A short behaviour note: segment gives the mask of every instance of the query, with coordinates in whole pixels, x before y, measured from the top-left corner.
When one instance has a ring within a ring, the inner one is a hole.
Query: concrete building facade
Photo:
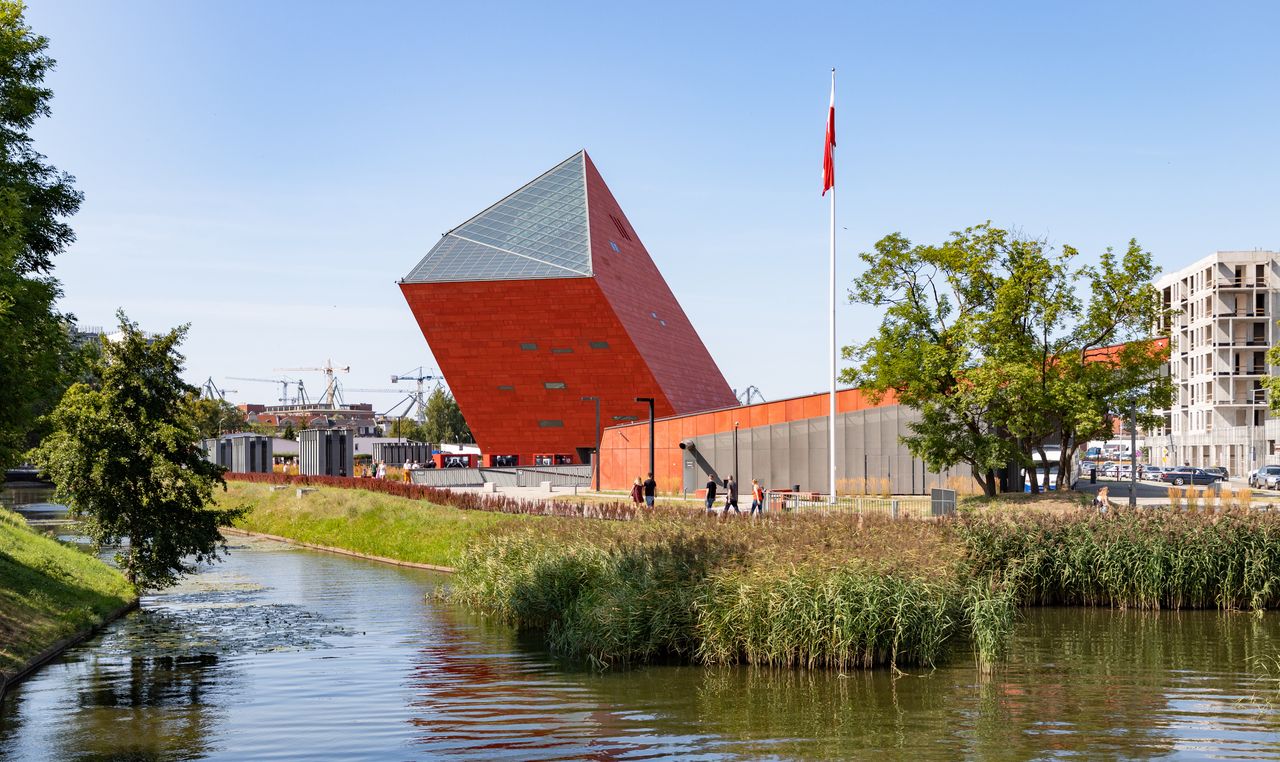
[[[1170,336],[1170,371],[1175,393],[1164,427],[1147,435],[1151,461],[1158,465],[1224,466],[1235,477],[1270,461],[1272,447],[1266,433],[1269,404],[1261,382],[1272,370],[1266,364],[1265,353],[1278,340],[1276,322],[1280,309],[1280,252],[1256,250],[1252,251],[1219,251],[1155,282],[1165,307],[1173,313],[1166,327]]]

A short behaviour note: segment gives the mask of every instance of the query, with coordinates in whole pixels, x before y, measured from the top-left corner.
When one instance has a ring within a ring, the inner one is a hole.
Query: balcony
[[[1265,280],[1261,280],[1246,278],[1225,278],[1217,280],[1217,288],[1242,289],[1248,289],[1265,288],[1266,284]]]

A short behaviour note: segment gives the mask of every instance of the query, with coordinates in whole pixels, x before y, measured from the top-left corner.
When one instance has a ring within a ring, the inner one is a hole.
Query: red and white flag
[[[834,84],[834,71],[833,71],[829,113],[827,123],[824,150],[823,183],[822,195],[835,186],[833,152],[836,146],[834,101],[835,97]]]

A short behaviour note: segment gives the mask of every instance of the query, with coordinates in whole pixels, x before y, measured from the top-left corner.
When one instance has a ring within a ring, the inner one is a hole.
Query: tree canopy
[[[75,351],[68,335],[69,317],[59,314],[54,305],[62,290],[51,274],[53,259],[74,241],[74,233],[65,220],[77,211],[82,200],[71,176],[54,168],[35,150],[29,132],[39,117],[48,116],[51,91],[41,83],[55,62],[46,54],[48,39],[32,32],[23,19],[24,4],[10,0],[0,0],[0,359],[0,466],[12,464],[30,445],[40,416],[52,409],[75,370]]]
[[[420,429],[423,441],[435,443],[469,443],[473,441],[472,434],[453,395],[446,390],[441,385],[437,385],[428,397],[426,403],[425,423]]]
[[[221,468],[207,461],[197,445],[201,435],[197,411],[199,390],[181,379],[183,356],[176,351],[186,332],[185,325],[159,336],[147,336],[120,312],[121,339],[103,342],[101,355],[93,361],[92,380],[71,385],[50,417],[54,430],[33,453],[37,464],[56,484],[57,495],[84,523],[85,531],[98,545],[118,545],[127,537],[128,544],[116,558],[129,581],[141,590],[172,585],[180,574],[192,571],[188,558],[198,563],[215,560],[226,544],[218,528],[227,525],[242,512],[209,509],[214,488],[224,485]]]
[[[879,240],[874,251],[860,255],[867,268],[855,281],[850,300],[886,309],[875,337],[844,349],[844,358],[856,364],[842,373],[843,381],[858,384],[877,397],[889,394],[920,413],[904,440],[910,451],[937,471],[966,464],[987,495],[998,492],[1010,464],[1033,471],[1050,446],[1060,446],[1058,484],[1069,477],[1075,453],[1091,439],[1107,435],[1114,411],[1129,408],[1129,399],[1145,412],[1168,406],[1171,385],[1163,369],[1168,350],[1152,336],[1162,311],[1151,280],[1158,272],[1149,255],[1133,240],[1121,255],[1108,248],[1093,263],[1076,266],[1080,252],[1068,245],[1056,250],[1043,241],[1025,238],[985,223],[955,233],[940,245],[914,245],[898,232]],[[1146,412],[1139,425],[1158,422]],[[1076,291],[1080,283],[1088,285],[1084,296]]]

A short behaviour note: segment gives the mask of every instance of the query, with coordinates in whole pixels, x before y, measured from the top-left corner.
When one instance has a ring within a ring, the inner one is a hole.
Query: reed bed
[[[966,548],[966,573],[975,578],[1000,579],[1013,586],[1022,605],[1072,605],[1151,609],[1270,609],[1280,606],[1280,515],[1229,509],[1208,514],[1181,510],[1138,511],[1120,510],[1104,515],[1088,512],[1069,515],[1020,514],[1015,516],[975,515],[959,517],[951,526]],[[1180,495],[1178,500],[1199,505],[1204,497]]]
[[[984,660],[999,653],[1015,611],[1004,585],[985,580],[979,585],[956,573],[964,550],[934,523],[849,516],[777,516],[755,521],[723,521],[712,517],[660,514],[622,523],[545,520],[536,528],[504,525],[463,553],[449,596],[524,630],[542,632],[554,652],[586,658],[599,666],[676,658],[700,663],[846,669],[933,664],[943,659],[956,636],[968,637]]]

